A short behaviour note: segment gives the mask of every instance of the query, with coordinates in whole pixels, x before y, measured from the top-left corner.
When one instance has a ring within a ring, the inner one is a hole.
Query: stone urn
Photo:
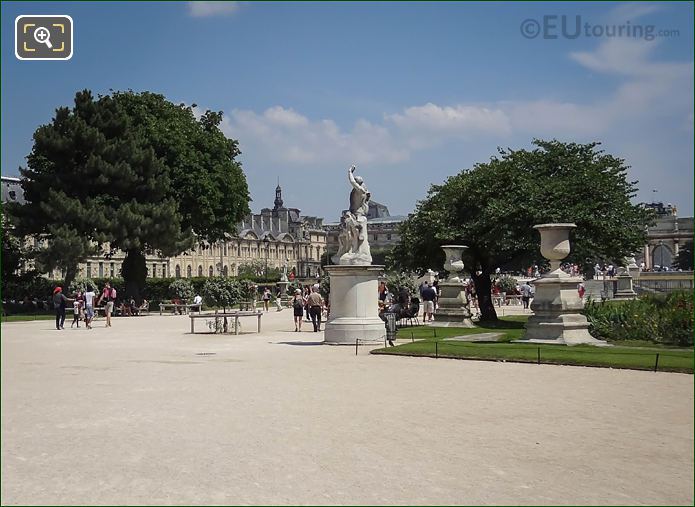
[[[592,337],[588,331],[589,325],[587,318],[582,313],[585,304],[578,294],[578,285],[584,281],[581,277],[572,276],[559,269],[560,261],[570,253],[569,232],[577,226],[571,223],[558,223],[554,224],[543,224],[534,226],[541,234],[541,254],[550,261],[553,271],[542,276],[534,282],[536,290],[531,307],[532,313],[527,322],[525,335],[521,342],[541,343],[571,345],[587,344],[606,347],[606,342]]]
[[[444,267],[450,274],[448,281],[453,282],[460,282],[460,279],[457,274],[463,270],[464,264],[461,258],[464,250],[468,248],[467,246],[459,245],[441,245],[446,257]]]
[[[552,271],[558,271],[560,267],[560,262],[570,254],[570,246],[569,235],[571,230],[577,227],[575,223],[550,223],[548,224],[542,224],[533,226],[540,232],[541,240],[540,251],[544,258],[549,259]]]

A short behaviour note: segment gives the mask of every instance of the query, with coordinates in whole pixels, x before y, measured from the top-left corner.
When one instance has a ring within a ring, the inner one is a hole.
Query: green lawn
[[[30,321],[37,320],[50,320],[55,318],[55,314],[38,314],[34,315],[9,315],[0,317],[0,320],[3,322]]]
[[[381,354],[489,360],[524,362],[537,362],[539,353],[541,363],[653,370],[656,362],[656,355],[659,354],[658,367],[659,371],[693,372],[693,350],[664,347],[656,344],[644,342],[630,342],[628,347],[624,342],[612,347],[542,345],[513,343],[508,342],[522,337],[524,324],[527,316],[505,317],[493,325],[483,324],[473,329],[457,328],[435,328],[426,326],[399,329],[397,346],[374,350],[372,353]],[[455,342],[442,340],[448,337],[475,334],[485,332],[503,332],[504,334],[497,343],[487,343]]]

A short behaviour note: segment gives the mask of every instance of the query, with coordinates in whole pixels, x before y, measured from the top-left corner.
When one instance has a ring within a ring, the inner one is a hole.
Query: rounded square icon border
[[[26,14],[24,15],[20,15],[15,18],[14,51],[17,59],[23,61],[67,61],[71,59],[74,53],[74,23],[73,19],[70,15],[62,14]],[[17,43],[18,43],[17,31],[19,22],[22,18],[43,18],[50,17],[63,17],[69,19],[71,28],[70,33],[70,53],[67,57],[49,58],[26,58],[19,55]]]

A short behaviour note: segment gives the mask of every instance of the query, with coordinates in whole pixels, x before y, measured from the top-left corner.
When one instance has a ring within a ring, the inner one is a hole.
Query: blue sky
[[[534,137],[584,142],[602,140],[605,150],[628,160],[631,178],[640,181],[638,200],[660,200],[678,205],[680,216],[693,214],[693,3],[504,3],[171,2],[2,2],[2,175],[16,175],[31,147],[31,135],[38,125],[49,122],[57,106],[71,104],[76,91],[86,88],[102,94],[111,89],[161,92],[171,100],[225,112],[224,132],[240,141],[243,163],[252,194],[252,210],[271,205],[278,176],[284,189],[285,204],[333,221],[347,204],[348,186],[345,170],[354,162],[365,179],[375,200],[388,205],[393,215],[409,213],[431,185],[495,154],[497,146],[527,148]],[[16,61],[13,44],[14,18],[21,14],[70,14],[75,24],[74,58],[64,62]],[[678,32],[653,38],[590,36],[551,39],[523,37],[520,26],[528,18],[542,23],[547,15],[567,15],[572,27],[576,16],[591,26],[637,25]]]

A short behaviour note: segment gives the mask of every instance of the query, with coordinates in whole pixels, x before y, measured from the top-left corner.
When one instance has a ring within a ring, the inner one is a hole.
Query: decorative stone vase
[[[460,282],[460,279],[457,274],[463,270],[464,264],[461,258],[464,250],[468,248],[467,246],[459,245],[441,245],[446,257],[444,268],[451,274],[447,280],[451,282]]]
[[[446,281],[440,281],[439,286],[441,293],[438,301],[439,305],[433,325],[440,326],[473,327],[469,305],[465,291],[465,287],[463,282],[458,275],[464,268],[464,264],[461,258],[463,251],[469,247],[461,245],[443,245],[442,248],[446,256],[444,267],[451,274]]]
[[[546,224],[535,225],[534,228],[539,231],[541,238],[541,242],[540,251],[543,256],[550,261],[552,271],[557,271],[560,267],[560,262],[569,255],[570,251],[569,232],[576,227],[575,223],[550,223]]]
[[[560,261],[570,254],[569,231],[577,226],[568,222],[557,224],[544,224],[533,226],[541,233],[541,254],[550,261],[554,271],[545,274],[534,282],[536,292],[530,309],[535,313],[527,320],[524,339],[519,341],[524,342],[569,345],[589,344],[599,346],[607,346],[606,342],[593,338],[588,331],[589,325],[587,318],[581,313],[584,307],[583,301],[578,295],[577,286],[584,280],[580,277],[574,277],[559,270]]]

